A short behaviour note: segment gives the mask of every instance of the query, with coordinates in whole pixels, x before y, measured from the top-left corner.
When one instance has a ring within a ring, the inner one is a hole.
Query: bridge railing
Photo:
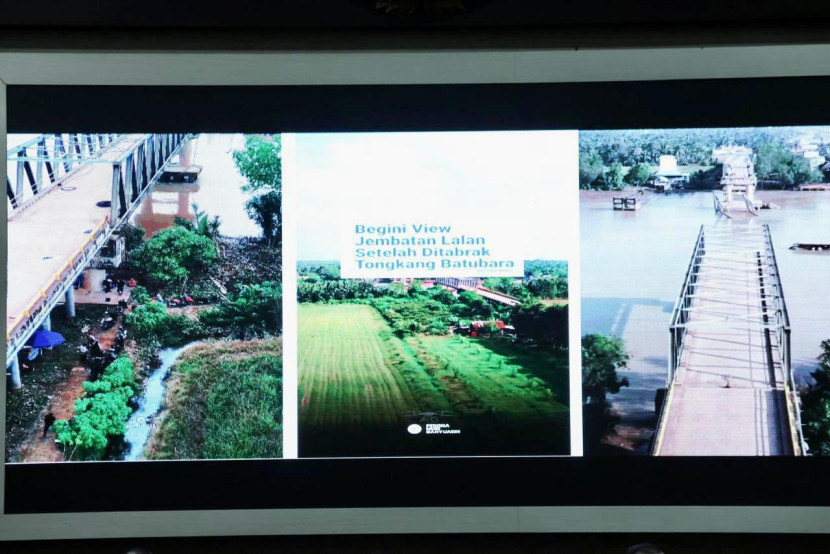
[[[140,199],[149,187],[160,175],[164,166],[184,142],[188,135],[183,133],[175,134],[156,134],[148,135],[138,146],[113,163],[113,178],[111,208],[111,220],[115,226],[119,226],[127,216],[136,202]]]
[[[74,284],[80,274],[87,266],[106,242],[110,235],[109,230],[108,219],[98,225],[88,237],[82,246],[75,251],[72,256],[55,274],[51,282],[40,291],[19,314],[12,314],[13,322],[7,323],[7,366],[13,362],[13,358],[31,334],[35,330],[42,324],[60,300],[65,290]]]
[[[804,440],[799,397],[792,368],[791,353],[791,327],[782,286],[769,226],[763,225],[766,250],[767,270],[770,281],[772,305],[768,308],[768,312],[773,318],[772,324],[776,336],[778,357],[783,371],[786,401],[794,453],[804,455],[808,452],[808,446]]]
[[[113,166],[112,199],[111,214],[93,230],[82,246],[77,249],[53,278],[19,314],[10,314],[7,323],[7,366],[13,362],[14,357],[34,330],[42,324],[51,311],[60,301],[63,295],[106,243],[112,234],[130,215],[151,185],[160,175],[165,165],[187,138],[188,134],[152,134],[145,137],[138,146],[115,161],[105,161]]]
[[[7,204],[9,216],[31,205],[38,197],[61,183],[74,171],[85,164],[107,162],[100,159],[99,154],[113,144],[121,136],[117,134],[62,133],[41,135],[7,151]]]
[[[698,269],[701,263],[705,244],[704,227],[701,226],[687,269],[682,286],[673,310],[670,325],[670,342],[669,365],[667,376],[667,388],[673,381],[683,353],[686,331],[686,325],[691,313],[691,307],[696,289],[699,276]]]

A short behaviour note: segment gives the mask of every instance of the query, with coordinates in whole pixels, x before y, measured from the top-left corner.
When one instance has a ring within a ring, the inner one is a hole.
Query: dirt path
[[[75,367],[71,371],[67,380],[58,385],[44,411],[38,419],[38,424],[20,448],[20,462],[58,462],[63,460],[63,456],[55,441],[55,433],[50,430],[43,438],[43,426],[44,416],[50,412],[58,419],[69,419],[74,415],[74,401],[83,394],[82,384],[89,379],[89,369],[82,367]]]
[[[90,369],[78,365],[71,370],[67,379],[56,386],[45,409],[41,413],[38,418],[37,423],[21,446],[19,462],[56,462],[63,461],[63,454],[55,441],[56,437],[55,433],[51,430],[43,437],[43,428],[45,415],[50,412],[59,420],[67,420],[74,416],[74,402],[84,394],[83,383],[90,378]],[[102,349],[107,350],[112,347],[119,325],[115,324],[112,328],[98,333],[96,337]]]

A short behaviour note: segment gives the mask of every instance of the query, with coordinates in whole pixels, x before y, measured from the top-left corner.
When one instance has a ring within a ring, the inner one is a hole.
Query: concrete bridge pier
[[[51,323],[51,314],[47,315],[42,324],[41,327],[43,330],[50,331],[52,330]]]
[[[22,384],[20,374],[20,369],[19,362],[17,356],[15,356],[13,361],[10,367],[9,367],[11,375],[12,381],[12,387],[15,389],[22,389]]]
[[[69,319],[74,319],[76,315],[75,304],[75,290],[73,285],[68,288],[65,294],[65,300],[66,312]]]

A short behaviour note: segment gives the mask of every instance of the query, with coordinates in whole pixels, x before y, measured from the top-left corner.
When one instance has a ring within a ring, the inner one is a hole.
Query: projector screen
[[[802,87],[789,81],[737,80],[729,93],[715,82],[437,87],[368,87],[373,103],[348,87],[308,87],[298,111],[256,119],[250,107],[298,102],[305,94],[294,87],[167,89],[165,102],[150,89],[66,88],[78,110],[58,116],[60,128],[26,106],[55,92],[48,87],[10,87],[7,145],[7,376],[5,392],[5,514],[17,515],[224,510],[354,509],[639,506],[824,506],[823,485],[808,486],[830,448],[824,379],[830,376],[830,129],[826,113],[772,111],[764,118],[741,107],[735,88],[769,99],[789,98]],[[146,107],[116,124],[101,106],[140,99]],[[667,96],[685,102],[684,114],[712,107],[697,125],[666,107]],[[396,99],[412,111],[385,109],[371,117],[371,107]],[[337,103],[315,117],[301,107]],[[238,106],[238,118],[206,106]],[[93,483],[124,484],[118,493]]]

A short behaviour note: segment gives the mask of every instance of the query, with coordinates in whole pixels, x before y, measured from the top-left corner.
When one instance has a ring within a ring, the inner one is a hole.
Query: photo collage
[[[486,131],[259,134],[147,134],[81,133],[9,135],[6,168],[8,229],[5,463],[125,462],[333,458],[547,456],[830,456],[830,126],[583,131]]]

